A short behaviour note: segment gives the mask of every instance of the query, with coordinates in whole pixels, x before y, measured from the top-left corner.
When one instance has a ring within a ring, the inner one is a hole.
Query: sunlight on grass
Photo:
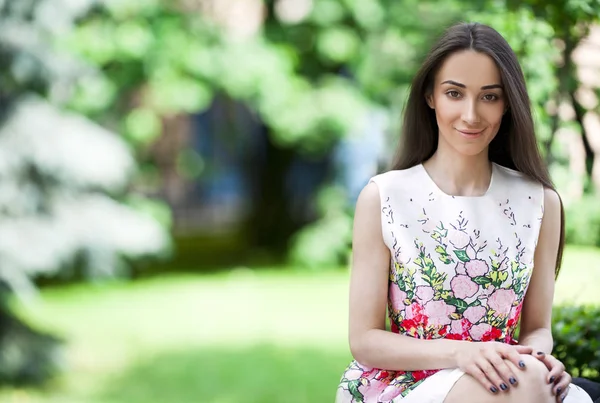
[[[203,276],[173,275],[131,283],[116,283],[100,285],[81,285],[45,290],[39,303],[19,309],[34,322],[70,341],[66,350],[67,373],[46,391],[16,390],[0,392],[0,401],[11,403],[116,403],[190,402],[224,403],[241,401],[263,403],[331,401],[341,372],[350,359],[347,338],[348,271],[342,270],[321,273],[288,271],[235,269],[229,272]],[[568,248],[564,266],[557,285],[556,302],[566,302],[600,304],[600,250]],[[282,400],[282,394],[289,392],[294,396]]]

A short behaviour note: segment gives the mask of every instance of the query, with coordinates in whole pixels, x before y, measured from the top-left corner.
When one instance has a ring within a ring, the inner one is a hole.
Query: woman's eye
[[[489,101],[494,101],[498,99],[498,97],[494,94],[488,94],[484,95],[484,100]]]
[[[447,95],[448,95],[452,98],[457,98],[461,95],[456,91],[453,90],[449,91],[448,90]]]

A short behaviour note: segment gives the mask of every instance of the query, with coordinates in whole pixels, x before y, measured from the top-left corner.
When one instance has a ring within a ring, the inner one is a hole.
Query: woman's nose
[[[480,122],[480,118],[477,109],[477,105],[475,101],[467,101],[463,110],[462,119],[465,123],[470,124],[475,124]]]

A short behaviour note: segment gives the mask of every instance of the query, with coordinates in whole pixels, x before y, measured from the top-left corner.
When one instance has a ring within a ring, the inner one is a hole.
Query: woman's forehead
[[[454,53],[448,56],[442,64],[436,75],[436,85],[447,81],[451,81],[462,84],[469,88],[479,89],[484,86],[502,84],[500,72],[492,58],[485,54],[469,50]]]

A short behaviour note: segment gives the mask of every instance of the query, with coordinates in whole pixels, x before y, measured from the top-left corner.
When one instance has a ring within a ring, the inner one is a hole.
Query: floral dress
[[[515,344],[513,338],[533,269],[533,259],[543,214],[543,187],[515,171],[493,163],[491,183],[486,193],[478,197],[449,196],[437,187],[422,165],[399,171],[391,171],[371,178],[378,186],[381,198],[381,213],[383,238],[391,254],[389,277],[388,314],[393,332],[420,339],[437,339],[442,338],[477,342],[494,341]],[[440,369],[417,371],[392,371],[364,366],[353,360],[342,375],[337,394],[336,403],[369,403],[402,401],[427,379],[437,373]],[[448,383],[442,395],[447,394],[453,383]]]

